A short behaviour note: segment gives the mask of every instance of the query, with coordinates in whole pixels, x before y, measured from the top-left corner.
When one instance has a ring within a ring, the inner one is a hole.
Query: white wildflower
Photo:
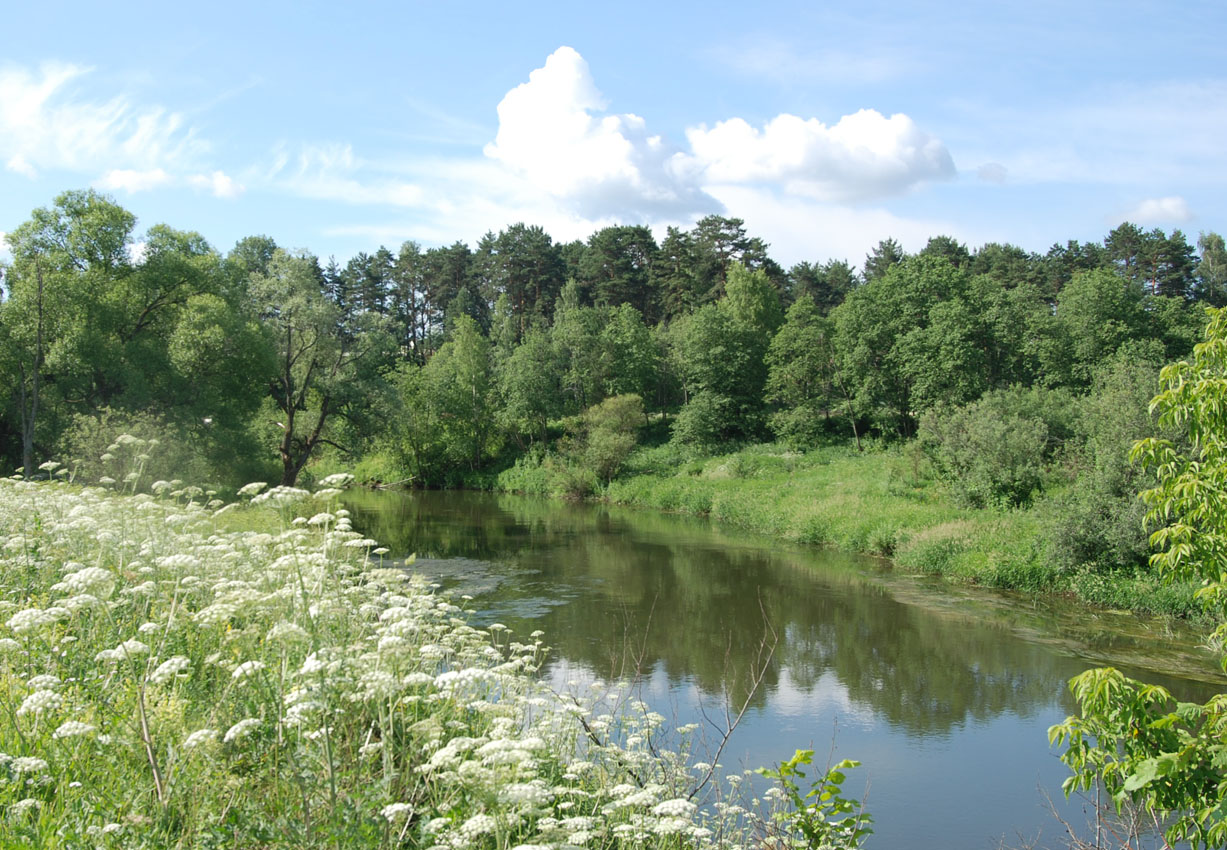
[[[238,490],[238,496],[254,496],[261,492],[268,485],[264,482],[252,482],[247,484]]]
[[[467,838],[474,838],[478,836],[495,832],[497,826],[497,822],[493,817],[483,814],[479,814],[471,817],[460,826],[458,831]]]
[[[149,677],[150,682],[156,684],[163,684],[189,668],[191,663],[188,657],[180,655],[176,655],[160,664]]]
[[[55,690],[63,684],[59,677],[53,674],[39,674],[28,680],[27,685],[31,690],[39,690],[46,689]]]
[[[259,726],[261,721],[255,718],[246,718],[236,723],[228,729],[223,738],[224,743],[231,743],[244,737],[254,729]]]
[[[54,731],[52,737],[56,739],[84,736],[89,734],[97,730],[95,726],[83,722],[70,720],[63,723]]]
[[[218,731],[213,729],[204,728],[192,732],[184,741],[182,745],[184,750],[191,750],[198,747],[204,746],[216,741],[218,735]]]
[[[675,798],[657,804],[651,811],[659,817],[684,818],[691,818],[697,810],[697,806],[688,800],[681,798]]]
[[[53,690],[46,689],[36,691],[25,698],[16,713],[19,717],[29,714],[40,714],[57,710],[63,705],[63,698]]]
[[[266,668],[265,664],[258,660],[251,660],[240,664],[232,673],[232,678],[237,681],[245,679]]]
[[[15,803],[10,806],[10,812],[15,816],[20,816],[32,811],[36,811],[41,808],[41,802],[33,798],[25,798]]]
[[[346,487],[354,481],[354,476],[349,473],[336,473],[326,477],[320,481],[321,486],[328,488]]]
[[[12,772],[19,774],[45,773],[48,768],[48,762],[41,758],[32,756],[16,757],[9,763],[9,767]]]
[[[309,641],[310,637],[307,631],[302,627],[296,624],[285,621],[281,621],[274,625],[266,635],[266,640],[270,642],[283,642],[289,644]]]
[[[399,823],[405,821],[412,815],[414,808],[411,804],[405,803],[393,803],[386,806],[381,809],[381,815],[391,823]]]
[[[67,617],[70,612],[62,607],[50,607],[45,609],[31,608],[20,611],[13,615],[5,624],[16,634],[25,634],[53,624]]]

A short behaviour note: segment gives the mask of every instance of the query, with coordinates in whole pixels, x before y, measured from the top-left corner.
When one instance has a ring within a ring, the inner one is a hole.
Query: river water
[[[864,800],[875,821],[868,848],[936,849],[1063,846],[1064,829],[1053,816],[1049,796],[1064,820],[1084,828],[1092,816],[1088,800],[1063,801],[1059,785],[1069,773],[1047,743],[1046,730],[1075,710],[1066,681],[1089,666],[1112,664],[1132,676],[1168,687],[1181,699],[1203,701],[1222,687],[1213,656],[1198,648],[1199,633],[1117,612],[1091,611],[1073,604],[957,587],[899,574],[873,559],[781,543],[702,520],[605,506],[569,505],[520,497],[456,492],[352,492],[346,496],[356,528],[391,548],[390,558],[418,555],[413,568],[458,594],[469,595],[477,624],[503,623],[520,639],[541,628],[553,659],[546,675],[559,682],[633,675],[645,700],[678,723],[701,722],[714,743],[727,707],[749,706],[719,760],[728,769],[775,764],[802,747],[864,763],[849,774],[844,793]],[[775,645],[756,690],[749,687],[766,645]]]

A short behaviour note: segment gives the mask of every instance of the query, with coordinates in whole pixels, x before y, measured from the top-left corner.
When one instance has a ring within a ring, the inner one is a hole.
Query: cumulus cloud
[[[634,114],[603,114],[606,104],[591,77],[588,65],[578,52],[564,45],[548,57],[543,67],[530,72],[529,80],[508,92],[498,106],[499,127],[495,140],[484,148],[486,155],[520,173],[532,183],[583,216],[596,219],[613,211],[623,217],[645,219],[710,211],[715,203],[684,173],[679,172],[677,152],[658,135],[648,133],[644,119]]]
[[[967,244],[979,244],[990,240],[990,234],[970,231],[953,221],[938,217],[916,218],[899,215],[881,207],[868,205],[852,207],[824,203],[798,196],[783,196],[762,187],[746,185],[734,186],[713,187],[715,196],[745,222],[748,232],[764,236],[770,243],[772,257],[787,267],[803,260],[811,261],[832,258],[845,260],[855,266],[862,265],[864,258],[883,238],[894,238],[908,251],[919,251],[934,234],[948,234]]]
[[[1129,220],[1142,224],[1156,224],[1174,222],[1186,222],[1192,219],[1193,215],[1187,203],[1182,197],[1176,196],[1164,197],[1144,200],[1133,209],[1127,216]]]
[[[46,169],[107,172],[105,179],[136,181],[135,173],[173,167],[203,153],[208,148],[184,122],[182,115],[156,106],[141,106],[120,95],[103,101],[86,98],[79,86],[91,71],[72,64],[49,63],[33,73],[21,68],[0,69],[0,155],[9,170],[31,177]]]
[[[759,130],[739,117],[723,121],[709,129],[705,126],[689,129],[686,134],[694,154],[689,160],[708,183],[731,184],[774,183],[790,193],[825,201],[854,202],[902,193],[925,181],[948,179],[955,175],[952,157],[941,141],[921,130],[910,117],[901,113],[886,117],[873,109],[863,109],[828,126],[816,118],[805,119],[789,114],[778,115]]]

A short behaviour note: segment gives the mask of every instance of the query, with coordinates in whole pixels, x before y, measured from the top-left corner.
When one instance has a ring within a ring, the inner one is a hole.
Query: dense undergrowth
[[[0,478],[0,847],[405,847],[464,848],[789,846],[794,839],[836,847],[856,847],[865,831],[865,819],[839,794],[840,764],[814,783],[822,795],[800,800],[794,773],[774,771],[779,787],[761,799],[738,806],[712,766],[689,761],[693,728],[666,729],[664,719],[616,685],[591,682],[562,695],[548,690],[536,676],[546,652],[541,635],[513,636],[503,626],[471,627],[459,602],[436,594],[402,565],[383,564],[384,550],[351,528],[333,479],[316,492],[280,487],[254,497],[250,507],[226,506],[195,489],[155,481],[149,495],[73,485],[60,477],[36,482]]]

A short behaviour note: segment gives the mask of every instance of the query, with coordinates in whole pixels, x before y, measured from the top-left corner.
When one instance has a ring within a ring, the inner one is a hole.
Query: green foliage
[[[808,447],[815,445],[828,427],[831,408],[838,404],[835,352],[832,342],[830,322],[820,315],[818,307],[810,297],[802,296],[790,307],[784,324],[772,340],[766,355],[768,374],[765,390],[766,401],[779,404],[783,408],[770,415],[770,425],[777,436],[794,446]]]
[[[673,425],[673,437],[679,444],[701,447],[712,447],[724,442],[735,418],[735,405],[733,399],[711,391],[701,390],[690,399],[678,414]]]
[[[679,371],[690,397],[679,416],[673,433],[677,440],[698,445],[710,445],[722,440],[753,436],[761,430],[763,388],[767,379],[766,353],[772,337],[782,321],[778,297],[764,271],[750,272],[738,263],[729,268],[728,295],[714,304],[706,305],[673,326],[672,340]]]
[[[830,848],[834,850],[859,847],[872,832],[872,819],[857,800],[843,797],[842,786],[847,777],[844,771],[861,765],[858,761],[845,759],[828,767],[824,774],[813,779],[805,792],[798,780],[806,780],[806,773],[800,767],[813,764],[813,750],[797,750],[793,757],[776,768],[759,768],[758,773],[774,780],[791,806],[775,815],[774,820],[782,834],[772,836],[781,846],[804,848]]]
[[[1068,434],[1072,415],[1072,400],[1068,394],[1060,391],[1015,388],[987,393],[979,400],[958,408],[932,411],[922,419],[920,443],[943,478],[961,503],[974,507],[1027,504],[1044,480],[1046,465],[1061,437]]]
[[[1064,454],[1075,476],[1072,487],[1047,507],[1050,515],[1047,534],[1056,567],[1069,572],[1085,568],[1114,573],[1144,570],[1150,552],[1144,525],[1145,508],[1138,496],[1154,479],[1127,459],[1133,442],[1154,431],[1156,424],[1148,409],[1160,369],[1157,352],[1128,345],[1096,371],[1091,392],[1079,399],[1073,435],[1067,440]]]
[[[1176,703],[1165,690],[1130,680],[1112,668],[1087,671],[1070,682],[1082,713],[1050,729],[1051,742],[1067,746],[1062,757],[1074,773],[1066,783],[1067,792],[1102,782],[1118,806],[1130,801],[1151,812],[1169,814],[1168,841],[1188,840],[1201,847],[1227,846],[1227,698],[1220,695],[1203,705]],[[1190,360],[1166,366],[1160,374],[1160,391],[1151,404],[1161,426],[1187,433],[1187,444],[1156,435],[1137,441],[1130,457],[1156,476],[1156,485],[1142,494],[1150,524],[1159,526],[1150,538],[1157,551],[1150,561],[1168,581],[1199,581],[1198,599],[1219,624],[1214,637],[1220,648],[1227,633],[1224,608],[1227,577],[1222,568],[1227,538],[1227,346],[1227,312],[1209,308],[1205,341],[1197,345]]]
[[[584,444],[582,451],[583,465],[606,483],[615,475],[636,445],[636,433],[643,420],[643,404],[639,396],[631,394],[609,397],[583,414]]]
[[[908,437],[915,428],[915,413],[941,403],[952,405],[970,401],[983,389],[984,371],[980,345],[976,344],[975,312],[965,300],[969,277],[940,257],[920,256],[890,264],[885,273],[853,291],[832,314],[840,375],[856,415],[874,418],[884,428]]]

